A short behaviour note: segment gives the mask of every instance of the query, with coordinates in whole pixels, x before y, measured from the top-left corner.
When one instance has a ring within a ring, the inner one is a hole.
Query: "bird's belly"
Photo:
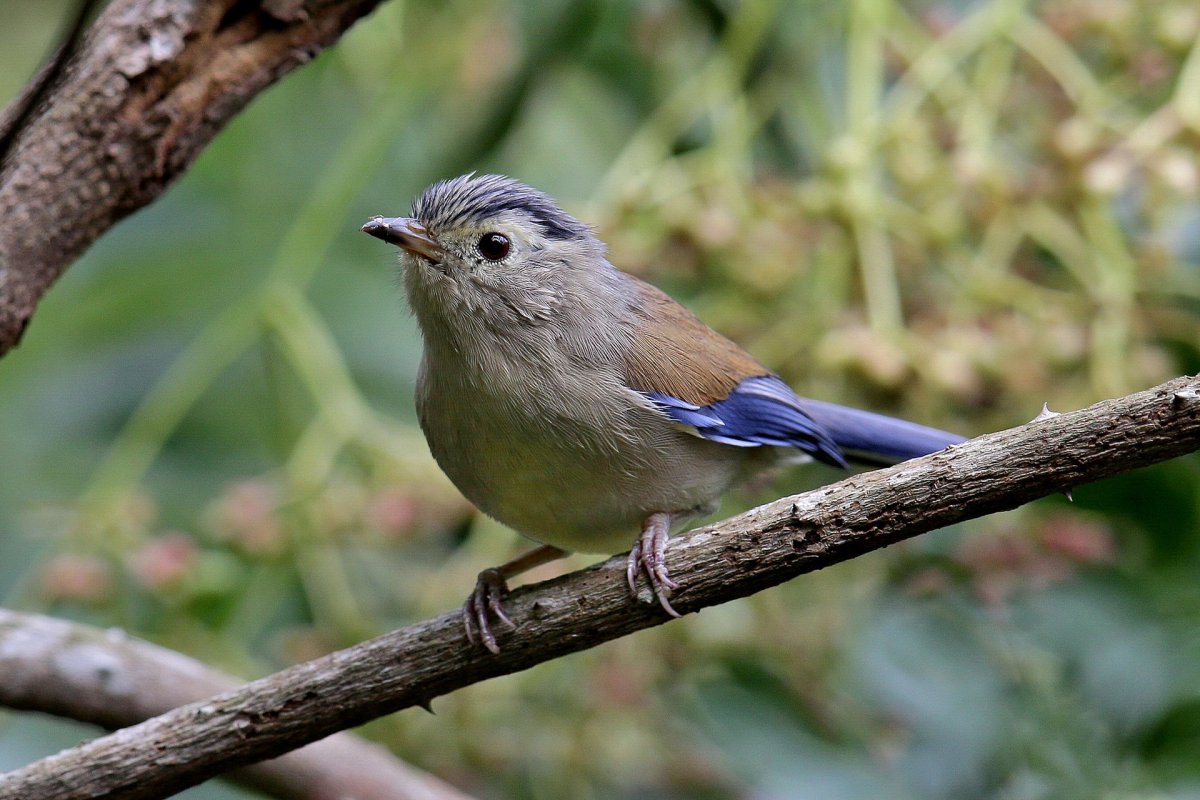
[[[501,478],[482,476],[485,487],[478,505],[486,512],[533,539],[571,551],[612,553],[628,549],[633,543],[646,517],[657,510],[682,513],[713,504],[731,481],[723,468],[705,470],[701,474],[672,475],[661,472],[629,475],[633,480],[615,480],[612,472],[605,468],[596,469],[593,462],[573,462],[546,460],[542,468],[510,469]]]
[[[486,424],[467,407],[452,414],[422,415],[422,424],[435,459],[461,492],[481,510],[531,539],[575,552],[612,553],[630,548],[647,515],[660,511],[682,515],[712,505],[740,474],[745,462],[740,450],[694,437],[676,430],[647,411],[630,411],[634,418],[620,436],[609,428],[566,426],[566,430],[547,424],[544,419],[505,418],[503,424],[493,418]]]

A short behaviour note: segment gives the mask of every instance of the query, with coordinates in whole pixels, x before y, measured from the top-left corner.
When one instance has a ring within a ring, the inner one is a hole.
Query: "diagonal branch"
[[[624,556],[582,571],[514,592],[507,607],[519,627],[502,638],[498,657],[466,644],[459,614],[455,611],[287,670],[67,750],[0,778],[0,800],[50,796],[67,800],[104,795],[138,800],[163,797],[224,771],[275,756],[338,731],[492,677],[506,674],[667,621],[659,606],[630,598],[624,580]],[[747,595],[792,578],[939,527],[1004,509],[1109,476],[1200,450],[1200,379],[1180,378],[1149,390],[976,439],[944,451],[880,471],[862,474],[805,494],[785,498],[673,540],[666,551],[672,575],[683,586],[672,601],[684,613]]]
[[[4,163],[13,144],[32,114],[39,109],[52,87],[56,84],[64,69],[74,56],[91,17],[102,0],[79,0],[69,27],[66,31],[61,44],[48,62],[22,91],[5,112],[3,123],[0,127],[0,164]]]
[[[177,652],[126,636],[119,630],[104,631],[82,624],[0,608],[0,705],[19,710],[40,711],[109,728],[123,727],[238,686],[241,682]],[[438,779],[406,765],[380,746],[344,732],[285,755],[240,769],[228,775],[232,780],[281,800],[351,797],[361,800],[467,800],[466,796]]]
[[[264,0],[260,3],[235,0],[113,0],[95,22],[75,55],[21,128],[0,170],[0,357],[17,344],[42,295],[76,257],[116,222],[155,199],[182,173],[219,130],[259,92],[292,69],[311,60],[381,0]],[[0,116],[0,131],[15,127],[32,87]]]

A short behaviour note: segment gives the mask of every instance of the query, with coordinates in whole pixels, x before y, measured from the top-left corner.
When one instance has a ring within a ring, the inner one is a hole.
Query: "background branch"
[[[429,704],[433,698],[484,679],[509,673],[667,621],[656,605],[630,598],[623,579],[624,556],[579,572],[514,592],[508,607],[519,627],[502,638],[499,657],[466,645],[457,610],[320,658],[84,744],[10,773],[0,783],[0,798],[118,796],[131,799],[163,797],[219,773],[269,757],[404,707]],[[1200,449],[1200,380],[1181,378],[1142,392],[983,437],[954,448],[884,470],[857,475],[818,490],[780,500],[673,540],[667,551],[671,572],[683,587],[672,600],[685,613],[750,594],[789,579],[936,528],[1023,504],[1033,499]]]
[[[0,356],[17,344],[42,295],[76,257],[116,222],[155,199],[182,173],[217,132],[260,91],[292,69],[312,59],[360,17],[373,9],[380,0],[298,0],[294,2],[239,3],[234,0],[114,0],[99,16],[61,77],[22,127],[0,172]],[[28,97],[23,93],[0,118],[0,131],[14,128]]]
[[[43,712],[109,728],[121,728],[238,686],[241,681],[172,650],[131,638],[116,629],[102,631],[92,627],[43,616],[0,608],[0,704],[18,710]],[[360,800],[466,800],[466,796],[442,781],[405,764],[382,747],[346,733],[340,733],[285,755],[237,770],[227,776],[232,780],[282,800],[319,800],[341,798]]]

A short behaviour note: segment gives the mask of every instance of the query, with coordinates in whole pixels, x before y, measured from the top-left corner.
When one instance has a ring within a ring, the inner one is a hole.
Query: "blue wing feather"
[[[886,464],[918,457],[963,441],[963,437],[896,418],[799,397],[778,377],[767,375],[747,378],[738,383],[725,399],[702,406],[659,392],[646,393],[671,419],[703,438],[731,446],[744,447],[771,446],[797,448],[826,463],[845,467],[847,458],[866,464]]]
[[[705,408],[674,397],[657,392],[647,393],[672,419],[681,424],[699,429],[707,429],[723,427],[724,423],[719,417],[712,413],[707,413]]]
[[[699,437],[728,445],[742,447],[772,446],[797,448],[824,462],[839,466],[846,466],[845,457],[831,436],[800,407],[800,398],[778,377],[768,375],[748,378],[740,382],[725,399],[701,407],[659,392],[647,392],[648,396],[675,422],[693,429]]]

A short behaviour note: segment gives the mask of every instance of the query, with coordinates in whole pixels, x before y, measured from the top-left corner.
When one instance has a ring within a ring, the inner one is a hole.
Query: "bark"
[[[44,712],[109,728],[125,727],[181,706],[236,687],[242,682],[181,654],[128,636],[118,630],[102,630],[45,616],[0,610],[0,705],[19,710]],[[236,770],[227,778],[281,800],[467,800],[467,796],[438,779],[404,764],[382,747],[344,732],[285,755]]]
[[[164,797],[224,771],[275,756],[338,731],[403,708],[429,704],[436,696],[669,621],[657,604],[629,596],[622,555],[588,569],[513,592],[507,606],[518,627],[501,635],[499,656],[468,645],[458,610],[295,667],[51,756],[0,778],[0,800],[36,797],[77,798],[116,796],[133,800]],[[891,468],[858,475],[805,494],[788,497],[672,540],[666,552],[671,575],[682,585],[671,600],[682,613],[725,602],[916,535],[1200,449],[1200,379],[1183,377],[1149,390],[990,435]]]
[[[155,199],[188,167],[211,138],[259,92],[336,40],[352,23],[378,5],[378,0],[112,0],[90,29],[80,47],[19,132],[0,170],[0,357],[18,343],[42,296],[73,260],[116,222]],[[0,131],[12,123],[30,89],[9,106],[0,122]]]

